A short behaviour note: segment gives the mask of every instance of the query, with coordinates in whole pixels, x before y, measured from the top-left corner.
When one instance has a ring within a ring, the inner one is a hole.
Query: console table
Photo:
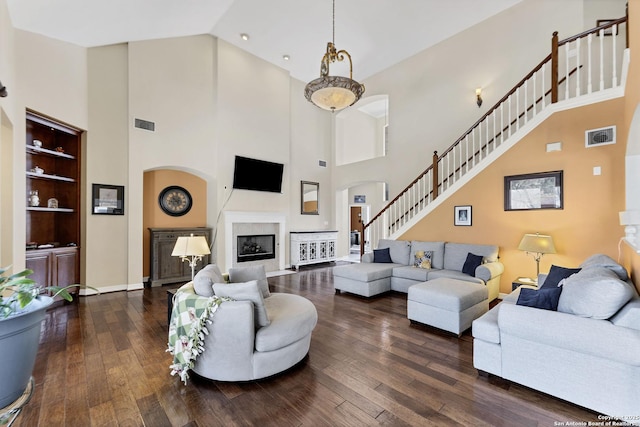
[[[159,286],[170,283],[185,283],[191,280],[191,269],[188,263],[183,261],[178,257],[171,256],[174,247],[178,237],[183,236],[204,236],[210,245],[212,229],[204,227],[194,227],[192,228],[149,228],[150,232],[150,272],[149,283],[151,287]],[[196,265],[196,272],[210,263],[210,255],[205,255],[201,261]]]
[[[297,269],[302,265],[329,262],[336,260],[336,248],[338,231],[333,230],[328,231],[312,231],[290,232],[290,256],[292,268]]]

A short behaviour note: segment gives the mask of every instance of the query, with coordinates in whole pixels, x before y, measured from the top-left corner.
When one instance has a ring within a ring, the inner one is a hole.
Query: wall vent
[[[321,167],[325,167],[327,166],[327,162],[323,160],[319,160],[319,166]]]
[[[155,131],[155,123],[153,122],[141,119],[135,118],[135,120],[134,127],[150,131]]]
[[[589,130],[585,131],[585,145],[587,148],[595,146],[614,144],[616,143],[616,125],[607,127]]]

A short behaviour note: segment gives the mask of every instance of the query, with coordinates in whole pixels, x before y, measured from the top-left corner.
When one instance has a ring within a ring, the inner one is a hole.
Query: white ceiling
[[[43,0],[7,0],[10,15],[14,27],[85,47],[92,47],[134,41],[209,33],[289,71],[292,76],[305,82],[319,77],[320,61],[332,36],[332,0]],[[337,49],[345,49],[351,54],[353,61],[353,78],[360,81],[522,1],[518,0],[336,0],[335,42]],[[348,75],[348,69],[337,65],[332,67],[332,74]],[[249,41],[240,40],[240,33],[250,34]],[[285,62],[282,55],[289,55],[291,59]]]

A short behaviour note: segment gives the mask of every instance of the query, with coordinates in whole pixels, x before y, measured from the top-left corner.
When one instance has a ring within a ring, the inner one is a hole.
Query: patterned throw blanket
[[[192,368],[198,355],[204,351],[204,339],[208,332],[206,325],[212,323],[210,318],[224,301],[232,301],[232,299],[224,297],[222,298],[215,296],[207,298],[188,292],[179,292],[175,294],[168,335],[168,350],[173,356],[173,363],[170,367],[172,376],[178,374],[185,385],[189,377],[188,370]]]

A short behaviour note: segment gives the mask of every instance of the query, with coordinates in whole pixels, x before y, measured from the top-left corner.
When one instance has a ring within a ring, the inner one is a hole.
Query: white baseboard
[[[141,283],[117,285],[108,286],[97,288],[98,292],[96,290],[87,288],[81,288],[79,294],[81,296],[87,296],[96,295],[99,293],[106,293],[122,291],[131,291],[140,290],[144,289],[144,283]]]

